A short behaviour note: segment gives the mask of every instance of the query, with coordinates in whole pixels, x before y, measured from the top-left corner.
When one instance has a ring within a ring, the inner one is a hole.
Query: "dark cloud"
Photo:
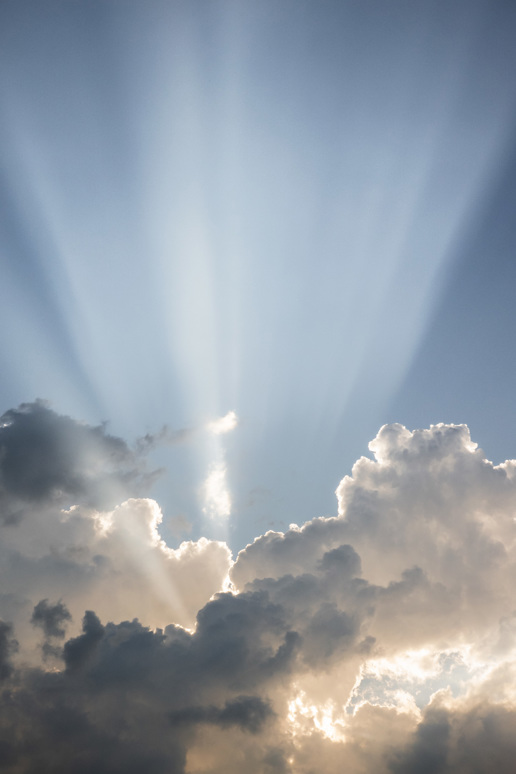
[[[42,655],[45,662],[52,660],[58,660],[62,658],[62,648],[59,641],[65,637],[66,625],[72,620],[72,616],[62,601],[60,601],[53,605],[48,602],[47,598],[37,603],[34,608],[31,619],[32,625],[42,630],[44,635],[44,640],[41,644]]]
[[[6,680],[11,676],[13,669],[11,662],[11,658],[18,648],[18,642],[14,639],[12,627],[10,624],[0,620],[0,681]]]
[[[106,751],[100,771],[117,772],[133,758],[145,763],[149,771],[160,771],[165,760],[171,771],[184,772],[185,751],[199,728],[212,725],[228,735],[237,730],[258,738],[277,717],[272,697],[297,671],[306,672],[311,660],[322,661],[337,649],[351,648],[358,630],[354,619],[325,602],[304,621],[273,598],[284,599],[285,579],[269,582],[269,591],[264,588],[239,594],[221,593],[199,612],[194,634],[173,625],[155,632],[135,621],[103,625],[93,611],[85,613],[81,634],[66,641],[63,651],[65,670],[48,673],[35,668],[27,672],[20,670],[15,678],[22,687],[17,693],[14,716],[20,721],[19,746],[10,748],[9,754],[19,760],[22,749],[37,749],[43,771],[51,771],[56,761],[69,772],[81,771],[97,762],[90,751],[83,761],[77,751],[84,745]],[[36,607],[32,617],[48,634],[60,631],[67,610],[42,600]],[[285,771],[285,756],[263,744],[261,771]],[[3,693],[1,709],[7,713],[8,695]],[[301,577],[301,586],[306,587],[307,577]],[[25,704],[31,708],[25,717]],[[149,724],[155,730],[149,737]],[[48,738],[48,751],[42,742]]]
[[[92,611],[85,614],[81,635],[66,642],[64,648],[66,670],[46,672],[40,669],[20,670],[12,677],[17,687],[14,695],[8,688],[0,696],[0,751],[23,772],[69,771],[73,774],[96,770],[112,774],[123,771],[184,772],[186,742],[198,725],[214,725],[222,731],[234,729],[258,735],[275,715],[266,696],[239,694],[235,689],[237,685],[262,685],[277,672],[287,667],[286,659],[278,658],[273,670],[274,655],[264,643],[271,629],[283,631],[280,612],[269,607],[264,594],[248,596],[242,600],[227,594],[208,605],[199,629],[192,635],[177,627],[169,627],[166,633],[152,631],[135,621],[103,625]],[[219,647],[213,647],[216,628],[219,632]],[[5,626],[5,637],[11,631]]]
[[[389,771],[393,774],[478,774],[488,774],[493,771],[499,774],[511,774],[514,770],[514,762],[516,758],[516,711],[513,707],[497,706],[487,702],[483,702],[463,711],[436,707],[430,707],[414,733],[413,738],[404,749],[395,753],[389,764]]]
[[[30,623],[41,628],[47,638],[64,638],[66,629],[64,625],[71,620],[71,615],[64,603],[60,601],[52,605],[48,601],[48,599],[43,599],[34,608]]]
[[[361,575],[361,565],[360,558],[352,546],[345,544],[324,553],[320,563],[321,569],[332,572],[337,576],[345,576],[353,577]]]
[[[334,655],[337,650],[342,656],[351,649],[359,630],[358,622],[347,613],[341,610],[334,604],[323,602],[319,608],[314,614],[305,630],[304,655],[309,664],[315,664],[328,659]]]
[[[67,670],[72,671],[79,669],[92,655],[103,636],[104,632],[104,628],[95,613],[91,611],[86,611],[83,621],[83,634],[76,638],[70,640],[65,644],[64,651],[64,658]]]
[[[450,725],[446,711],[429,711],[424,722],[420,724],[416,732],[414,742],[405,750],[398,754],[398,758],[390,764],[393,774],[440,774],[445,771],[448,745],[450,734]]]
[[[211,706],[204,707],[200,706],[194,707],[187,707],[169,714],[169,719],[174,726],[207,723],[225,728],[235,726],[255,734],[262,730],[265,723],[273,714],[269,703],[256,696],[240,696],[235,699],[227,702],[222,708]]]
[[[161,749],[155,749],[152,741],[145,743],[142,732],[133,734],[131,726],[127,727],[129,713],[123,713],[123,703],[119,700],[111,704],[116,716],[111,716],[105,707],[98,707],[82,686],[73,685],[61,674],[53,672],[33,672],[25,675],[14,693],[5,691],[0,695],[0,714],[2,721],[0,751],[6,751],[5,771],[29,774],[51,774],[64,771],[74,774],[88,774],[95,771],[104,774],[138,773],[144,771],[150,774],[163,774],[184,772],[184,752],[178,744],[161,745]]]
[[[51,501],[80,502],[99,508],[112,507],[124,497],[138,494],[147,489],[156,474],[146,472],[142,458],[130,449],[122,439],[107,434],[104,425],[92,427],[56,413],[43,401],[36,401],[5,412],[0,419],[0,507],[4,523],[16,522],[23,514],[24,507]]]

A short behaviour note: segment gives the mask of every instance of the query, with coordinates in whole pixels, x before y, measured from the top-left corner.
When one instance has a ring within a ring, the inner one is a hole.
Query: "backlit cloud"
[[[516,461],[493,465],[472,440],[466,426],[440,425],[412,432],[399,425],[384,426],[370,445],[374,458],[361,458],[337,488],[338,515],[260,536],[232,561],[226,544],[202,539],[171,547],[161,537],[162,511],[153,499],[128,496],[135,482],[142,486],[142,469],[123,442],[32,403],[8,414],[0,433],[3,513],[21,509],[19,518],[3,518],[1,550],[0,701],[0,763],[7,772],[143,771],[181,774],[242,773],[398,774],[512,771],[516,736],[516,623],[512,590],[516,576]],[[119,505],[101,509],[90,494],[99,492],[90,443],[92,433],[100,456],[113,447],[109,478],[128,487]],[[52,458],[38,469],[32,461],[52,443]],[[33,420],[38,432],[26,430]]]

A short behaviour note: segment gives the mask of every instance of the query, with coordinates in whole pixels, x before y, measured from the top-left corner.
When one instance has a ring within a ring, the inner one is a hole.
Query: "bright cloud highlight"
[[[238,417],[234,411],[229,411],[226,415],[210,422],[207,426],[208,430],[215,435],[221,435],[230,432],[236,428],[238,424]]]
[[[227,470],[224,461],[220,461],[212,464],[207,478],[203,486],[203,491],[205,504],[202,511],[211,518],[225,518],[229,516],[231,512],[231,498],[227,482]]]

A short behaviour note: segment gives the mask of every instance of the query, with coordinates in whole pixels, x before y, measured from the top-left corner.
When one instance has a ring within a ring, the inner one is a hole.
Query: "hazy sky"
[[[0,575],[0,677],[7,682],[1,702],[0,772],[276,773],[428,774],[511,771],[515,737],[514,612],[509,591],[516,573],[516,467],[503,461],[516,457],[516,259],[516,5],[505,0],[327,1],[4,0],[0,5],[0,417]],[[9,723],[21,729],[14,742]]]

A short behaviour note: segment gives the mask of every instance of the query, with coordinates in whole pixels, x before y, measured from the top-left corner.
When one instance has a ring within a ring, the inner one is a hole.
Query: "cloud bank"
[[[318,518],[284,533],[268,532],[241,551],[234,562],[225,543],[201,539],[170,548],[160,536],[161,511],[145,490],[152,478],[141,455],[105,432],[60,416],[39,401],[8,412],[0,420],[1,589],[0,602],[0,771],[22,773],[70,772],[194,774],[272,773],[313,774],[439,774],[513,771],[516,749],[516,607],[512,598],[516,571],[516,461],[494,466],[471,440],[467,426],[439,425],[411,432],[400,425],[384,426],[370,445],[375,459],[361,458],[337,488],[338,512],[334,518]]]

